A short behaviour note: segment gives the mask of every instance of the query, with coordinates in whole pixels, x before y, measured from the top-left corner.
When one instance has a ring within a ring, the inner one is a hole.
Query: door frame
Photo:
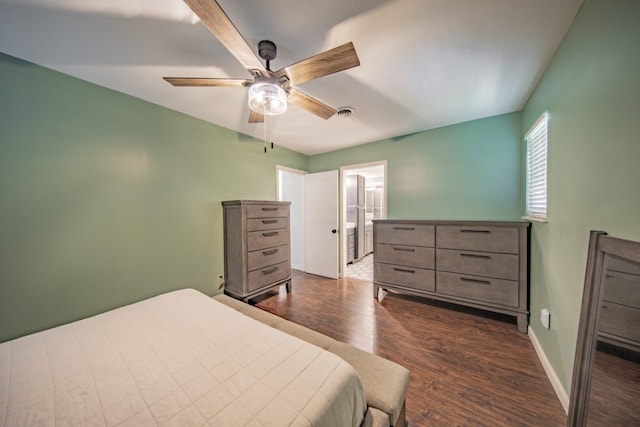
[[[388,191],[387,178],[387,160],[378,161],[344,166],[340,166],[339,185],[339,211],[340,215],[339,222],[341,231],[340,236],[339,273],[340,277],[344,277],[347,263],[347,248],[346,221],[346,177],[348,173],[358,170],[382,166],[383,170],[384,189],[382,202],[384,209],[384,213],[383,217],[386,218],[388,213],[387,206],[387,195]]]
[[[303,201],[302,206],[297,208],[302,209],[302,247],[296,246],[298,253],[302,252],[301,256],[302,260],[302,265],[296,265],[291,267],[296,269],[300,268],[302,272],[306,270],[306,254],[305,252],[306,238],[304,230],[306,225],[305,201],[304,186],[301,195]],[[299,175],[307,175],[308,171],[301,170],[279,165],[276,165],[276,200],[282,201],[282,191],[281,172],[286,172]],[[293,244],[294,240],[297,241],[298,236],[294,227],[290,227],[292,247],[291,245],[292,254],[294,249]]]

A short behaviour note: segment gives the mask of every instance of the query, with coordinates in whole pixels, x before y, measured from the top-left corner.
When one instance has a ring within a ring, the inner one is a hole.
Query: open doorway
[[[341,168],[341,213],[341,228],[343,232],[341,236],[341,269],[343,277],[355,278],[368,281],[373,281],[373,220],[386,218],[387,210],[386,173],[387,161],[346,166]]]
[[[292,268],[320,276],[337,279],[339,275],[339,194],[339,172],[335,170],[313,173],[277,166],[277,200],[291,202],[290,229],[290,243]]]
[[[305,272],[305,220],[304,177],[307,172],[277,165],[276,169],[277,173],[276,184],[277,182],[277,201],[290,201],[290,220],[291,268]]]

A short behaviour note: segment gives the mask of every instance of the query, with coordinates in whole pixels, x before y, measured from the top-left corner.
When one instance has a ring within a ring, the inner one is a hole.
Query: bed
[[[365,418],[367,407],[363,386],[353,367],[335,354],[251,318],[195,290],[185,289],[164,294],[85,319],[0,344],[0,426],[56,425],[137,426],[175,425],[246,426],[360,426]]]

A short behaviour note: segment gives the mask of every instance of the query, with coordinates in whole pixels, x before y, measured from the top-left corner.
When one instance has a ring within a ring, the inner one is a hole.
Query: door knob
[[[337,232],[337,230],[336,229],[332,229],[331,233],[332,232],[334,234],[338,233]]]

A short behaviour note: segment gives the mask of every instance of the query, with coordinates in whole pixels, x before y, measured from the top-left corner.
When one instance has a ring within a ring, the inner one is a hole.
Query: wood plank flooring
[[[390,293],[380,303],[373,299],[372,283],[354,279],[329,279],[294,271],[292,294],[286,294],[284,287],[251,301],[258,307],[335,338],[394,361],[409,369],[411,377],[406,400],[407,419],[410,427],[427,426],[566,426],[566,416],[527,336],[518,332],[514,318],[433,302],[426,299]]]
[[[598,350],[595,355],[593,363],[588,412],[589,426],[640,426],[640,354],[629,350],[619,349],[608,344],[598,343]]]

